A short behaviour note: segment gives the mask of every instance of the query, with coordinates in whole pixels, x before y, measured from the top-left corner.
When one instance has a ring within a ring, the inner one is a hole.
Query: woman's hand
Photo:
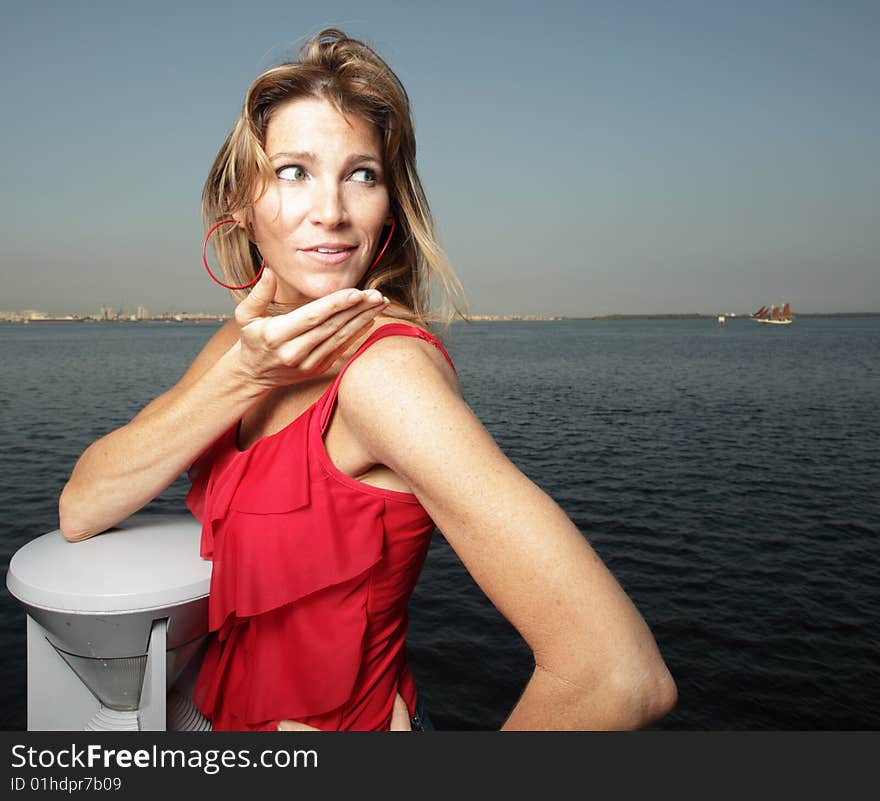
[[[377,291],[340,290],[277,318],[265,314],[274,297],[277,280],[267,269],[253,291],[236,309],[236,320],[225,324],[210,340],[176,385],[148,404],[130,422],[96,441],[81,455],[59,500],[59,524],[64,537],[72,542],[85,539],[111,527],[143,507],[186,470],[203,451],[274,387],[298,383],[326,371],[388,304]]]
[[[354,289],[340,290],[283,315],[269,316],[265,313],[274,298],[277,282],[273,273],[267,268],[249,295],[235,309],[235,319],[241,330],[238,346],[238,360],[247,380],[263,390],[292,384],[324,373],[389,303],[377,290],[362,291]]]
[[[397,692],[394,702],[390,728],[391,731],[412,731],[410,718],[408,709],[402,697]],[[277,731],[320,731],[320,729],[292,720],[281,720],[278,724]]]
[[[412,731],[411,718],[406,704],[400,694],[396,693],[390,727],[390,731]]]

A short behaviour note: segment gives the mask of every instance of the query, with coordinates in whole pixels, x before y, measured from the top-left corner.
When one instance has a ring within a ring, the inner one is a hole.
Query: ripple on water
[[[800,320],[780,337],[732,320],[723,332],[703,321],[582,321],[454,325],[451,347],[467,402],[514,464],[559,503],[641,609],[679,686],[680,704],[660,729],[880,728],[880,583],[880,448],[880,371],[873,369],[880,346],[880,320]],[[169,327],[67,326],[53,330],[9,326],[0,340],[0,362],[5,368],[0,407],[16,424],[0,428],[0,507],[5,512],[0,554],[5,561],[27,540],[57,526],[57,497],[78,455],[90,442],[125,422],[158,392],[174,383],[215,327],[182,325]],[[525,643],[482,593],[438,532],[411,603],[410,658],[420,689],[439,728],[497,728],[517,699],[534,663]],[[24,728],[24,653],[21,611],[8,596],[0,609],[0,641],[8,655],[0,665],[0,725]],[[176,481],[148,510],[184,513],[185,481]],[[27,361],[10,357],[28,351]]]

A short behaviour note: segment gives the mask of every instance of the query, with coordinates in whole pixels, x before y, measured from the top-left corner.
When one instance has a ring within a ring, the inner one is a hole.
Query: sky
[[[2,151],[0,162],[0,310],[86,314],[104,305],[161,312],[230,313],[234,304],[226,291],[212,284],[201,263],[200,193],[210,165],[239,111],[247,88],[260,71],[294,56],[303,40],[330,24],[368,42],[388,61],[408,90],[414,111],[420,172],[437,224],[439,239],[462,281],[473,314],[593,316],[607,314],[748,313],[765,304],[789,301],[795,313],[880,311],[880,2],[486,2],[273,2],[22,2],[5,3],[0,44]]]

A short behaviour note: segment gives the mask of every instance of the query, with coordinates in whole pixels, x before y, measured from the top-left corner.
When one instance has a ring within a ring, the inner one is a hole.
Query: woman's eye
[[[277,176],[283,180],[292,181],[303,181],[306,177],[306,173],[305,169],[298,165],[291,165],[280,168],[277,172]]]
[[[352,177],[355,181],[367,183],[377,183],[377,176],[374,170],[367,168],[359,168],[352,173]]]

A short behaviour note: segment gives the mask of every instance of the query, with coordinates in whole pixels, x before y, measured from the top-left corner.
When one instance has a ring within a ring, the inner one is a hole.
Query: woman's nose
[[[315,195],[313,199],[311,213],[312,221],[331,227],[336,226],[343,222],[345,217],[345,209],[342,194],[338,184],[319,185],[315,187]]]

